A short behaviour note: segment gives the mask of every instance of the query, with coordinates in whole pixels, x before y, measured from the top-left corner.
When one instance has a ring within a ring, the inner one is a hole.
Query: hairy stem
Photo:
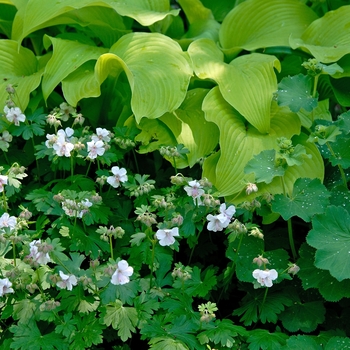
[[[294,242],[293,233],[292,222],[290,217],[287,221],[288,227],[288,233],[290,246],[291,248],[294,261],[296,260],[297,256],[297,255]]]

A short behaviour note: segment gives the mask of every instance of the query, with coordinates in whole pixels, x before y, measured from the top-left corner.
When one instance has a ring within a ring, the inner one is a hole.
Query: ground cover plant
[[[60,0],[0,0],[0,263],[0,349],[194,349],[349,349],[350,281],[350,196],[348,186],[350,159],[350,7],[346,1],[258,0],[177,0]]]

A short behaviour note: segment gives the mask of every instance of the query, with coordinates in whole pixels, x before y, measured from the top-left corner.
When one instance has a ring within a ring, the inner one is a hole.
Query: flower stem
[[[191,250],[190,256],[189,258],[188,265],[190,265],[194,251],[194,250],[196,246],[197,245],[194,245]],[[196,241],[198,241],[195,243],[198,243],[199,237],[201,233],[200,231],[199,231],[196,237]]]
[[[296,260],[297,256],[297,255],[294,242],[293,233],[292,222],[290,217],[287,221],[288,229],[288,233],[290,246],[291,248],[294,261]]]
[[[12,241],[13,255],[14,265],[16,268],[16,246],[14,241]]]
[[[348,188],[347,183],[347,181],[345,173],[341,165],[339,163],[338,166],[343,183],[346,188]],[[326,144],[330,152],[334,158],[337,158],[329,142],[326,142]]]
[[[260,312],[259,312],[261,315],[261,312],[265,303],[268,292],[268,288],[266,286],[264,295],[261,306],[260,307]]]
[[[156,241],[154,240],[152,240],[152,250],[151,263],[151,267],[150,284],[150,289],[152,288],[153,284],[153,269],[155,257],[155,245]]]
[[[113,250],[113,248],[112,235],[109,235],[109,240],[110,250],[111,258],[114,259]]]

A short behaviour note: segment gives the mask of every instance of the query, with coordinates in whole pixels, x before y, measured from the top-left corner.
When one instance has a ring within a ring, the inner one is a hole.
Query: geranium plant
[[[181,349],[343,349],[349,347],[350,247],[350,195],[348,187],[350,160],[349,64],[350,50],[350,6],[341,1],[262,0],[177,0],[65,0],[53,2],[45,0],[0,0],[0,258],[0,349]]]

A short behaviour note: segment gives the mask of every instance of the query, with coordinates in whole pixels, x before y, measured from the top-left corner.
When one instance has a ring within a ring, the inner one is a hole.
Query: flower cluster
[[[219,208],[220,214],[216,215],[208,214],[206,218],[209,222],[208,221],[207,229],[210,231],[215,231],[213,232],[221,231],[229,225],[232,218],[236,211],[235,207],[232,205],[227,208],[225,203],[222,203]]]

